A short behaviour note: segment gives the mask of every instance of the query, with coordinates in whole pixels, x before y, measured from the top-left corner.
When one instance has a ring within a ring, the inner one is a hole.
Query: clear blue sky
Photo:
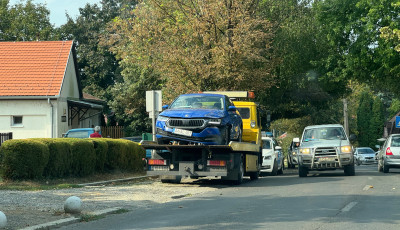
[[[73,18],[75,19],[79,14],[79,8],[83,8],[87,3],[93,4],[96,3],[99,5],[101,0],[32,0],[33,3],[38,4],[38,3],[45,4],[48,10],[49,8],[50,12],[50,23],[57,27],[61,26],[61,25],[66,23],[67,17],[66,19],[65,12],[66,12]],[[9,6],[15,5],[17,3],[22,2],[26,2],[26,0],[10,0],[9,2]]]

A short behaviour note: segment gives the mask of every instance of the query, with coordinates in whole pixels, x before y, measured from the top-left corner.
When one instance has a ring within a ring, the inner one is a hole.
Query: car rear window
[[[238,110],[240,115],[242,118],[243,119],[249,119],[250,117],[250,109],[248,108],[238,108],[237,106],[237,110]]]
[[[367,154],[376,153],[371,149],[358,149],[358,152],[361,154]]]
[[[394,136],[392,137],[391,146],[394,147],[400,147],[400,136]]]

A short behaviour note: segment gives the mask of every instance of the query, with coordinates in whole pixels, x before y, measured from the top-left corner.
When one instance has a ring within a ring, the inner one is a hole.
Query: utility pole
[[[343,99],[343,103],[344,109],[343,107],[344,117],[344,128],[347,135],[349,135],[349,129],[348,118],[348,114],[347,99],[345,99],[347,98]]]

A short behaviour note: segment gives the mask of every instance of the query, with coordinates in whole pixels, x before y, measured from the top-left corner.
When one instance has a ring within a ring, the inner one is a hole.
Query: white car
[[[381,172],[388,173],[390,168],[400,168],[400,134],[391,134],[386,140],[384,144],[380,150],[377,157],[378,159],[378,171]]]
[[[260,175],[272,175],[283,174],[284,166],[284,160],[283,156],[282,149],[274,138],[270,137],[262,137],[263,148],[262,149],[262,164],[261,168]]]
[[[366,147],[357,147],[355,153],[354,152],[355,160],[355,161],[357,165],[366,164],[371,164],[376,163],[375,156],[375,152],[372,148]]]

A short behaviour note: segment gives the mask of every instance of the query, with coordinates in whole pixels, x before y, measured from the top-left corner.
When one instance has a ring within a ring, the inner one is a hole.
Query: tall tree
[[[372,117],[372,105],[373,101],[372,97],[368,92],[364,91],[361,95],[357,112],[357,119],[358,139],[359,145],[363,147],[366,147],[370,145],[371,135],[370,124]]]
[[[165,81],[164,94],[170,99],[181,93],[208,90],[257,90],[269,87],[274,83],[271,73],[275,61],[270,46],[273,36],[272,26],[270,22],[259,17],[257,13],[258,1],[254,0],[237,1],[233,0],[226,1],[218,0],[197,0],[193,1],[183,0],[172,1],[162,0],[147,0],[138,5],[133,17],[128,20],[114,20],[115,42],[113,49],[124,62],[131,62],[143,67],[153,67]]]
[[[9,2],[8,0],[0,0],[0,40],[13,41],[23,41],[46,40],[53,40],[53,27],[49,20],[49,11],[44,4],[34,4],[31,0],[27,0],[26,3],[22,2],[10,7],[8,6]]]
[[[374,147],[377,143],[377,139],[381,138],[383,135],[383,129],[385,120],[384,115],[384,109],[383,104],[380,98],[379,97],[375,97],[375,98],[372,105],[372,114],[370,124],[370,140],[369,147]]]

